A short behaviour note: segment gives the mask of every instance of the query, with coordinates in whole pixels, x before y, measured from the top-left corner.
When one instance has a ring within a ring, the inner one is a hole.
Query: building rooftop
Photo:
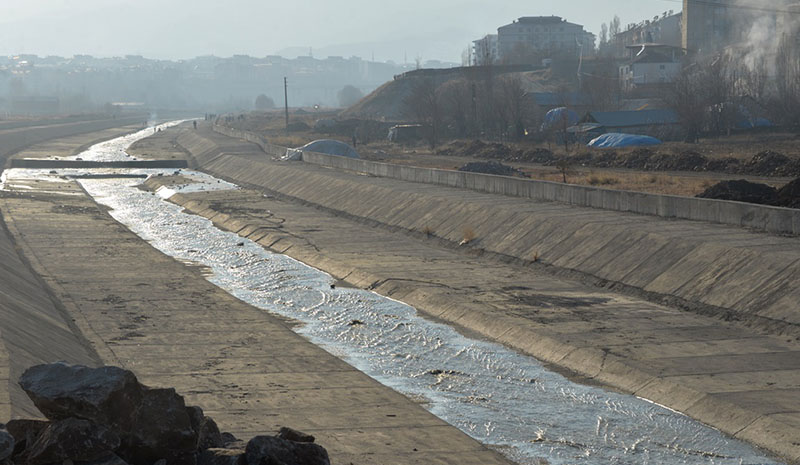
[[[582,122],[587,123],[595,123],[614,128],[654,125],[678,124],[679,120],[677,115],[672,109],[659,109],[657,110],[625,111],[601,112],[589,112]]]

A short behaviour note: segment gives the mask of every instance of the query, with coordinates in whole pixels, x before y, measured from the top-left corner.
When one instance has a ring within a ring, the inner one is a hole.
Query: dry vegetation
[[[674,195],[694,196],[722,179],[747,178],[779,187],[787,182],[786,178],[767,179],[763,177],[704,172],[665,172],[618,168],[587,167],[577,163],[571,163],[567,170],[567,183],[615,189]],[[657,148],[659,153],[678,154],[693,152],[701,154],[709,159],[728,158],[748,160],[767,147],[791,158],[800,159],[799,136],[792,133],[765,133],[705,139],[696,144],[671,142]],[[441,146],[435,151],[422,141],[414,145],[399,145],[386,141],[379,130],[369,134],[359,130],[360,144],[356,147],[362,158],[387,162],[442,169],[457,169],[467,163],[496,157],[492,154],[469,154],[459,153],[442,155],[442,150],[450,145]],[[283,112],[255,113],[229,124],[240,128],[263,134],[274,144],[296,148],[318,138],[330,138],[351,144],[351,132],[321,133],[311,129],[317,120],[334,116],[327,113],[291,114],[291,122],[308,128],[294,132],[286,132]],[[563,182],[563,174],[555,162],[547,166],[540,163],[502,160],[503,162],[521,170],[534,179],[556,182]],[[565,156],[564,147],[542,142],[522,142],[485,145],[500,151],[514,150],[521,152],[540,150],[550,151],[557,160]],[[570,157],[596,156],[604,151],[572,146]],[[619,153],[623,156],[631,153],[636,149],[620,149]],[[473,141],[458,141],[452,145],[467,145]]]

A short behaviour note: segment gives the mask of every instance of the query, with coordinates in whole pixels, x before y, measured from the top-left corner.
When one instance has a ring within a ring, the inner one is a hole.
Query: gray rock
[[[212,448],[202,451],[199,455],[197,462],[197,465],[245,465],[245,452],[244,450]]]
[[[41,433],[34,443],[30,445],[26,451],[28,465],[40,465],[58,463],[68,460],[75,462],[92,461],[107,456],[120,446],[120,437],[106,427],[81,419],[70,418],[52,423]]]
[[[328,454],[324,448],[316,444],[305,442],[294,442],[274,436],[256,436],[248,442],[246,449],[246,465],[278,464],[283,465],[330,465]]]
[[[130,430],[131,413],[135,411],[141,401],[143,389],[132,372],[116,367],[91,368],[79,365],[70,365],[62,363],[33,366],[24,372],[19,383],[39,410],[50,420],[60,420],[72,417],[86,419],[98,424],[110,426],[117,430]]]
[[[14,453],[15,445],[15,440],[14,436],[4,429],[0,429],[0,461],[4,460],[8,458]]]
[[[216,423],[209,417],[205,416],[201,408],[196,406],[191,406],[187,408],[193,430],[194,429],[198,435],[197,450],[203,450],[213,448],[221,448],[225,446],[225,441]]]
[[[291,441],[298,442],[314,443],[316,437],[299,431],[288,427],[281,427],[277,435],[277,437]]]
[[[135,465],[150,465],[160,459],[166,459],[169,465],[194,462],[188,456],[194,456],[197,447],[198,437],[197,433],[192,427],[191,420],[183,398],[171,389],[146,389],[143,393],[142,399],[131,419],[132,427],[123,434],[123,445],[119,453],[122,458]]]

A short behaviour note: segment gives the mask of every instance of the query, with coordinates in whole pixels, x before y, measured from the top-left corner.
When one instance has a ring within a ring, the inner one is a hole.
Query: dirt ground
[[[380,122],[365,123],[354,120],[342,122],[337,129],[314,130],[315,122],[334,118],[336,113],[305,111],[290,113],[290,131],[286,130],[283,112],[276,111],[235,116],[223,123],[234,127],[263,134],[271,143],[296,148],[319,138],[329,138],[352,144],[352,133],[357,132],[359,140],[357,150],[364,159],[416,166],[444,169],[458,169],[469,163],[484,160],[495,160],[521,171],[533,179],[575,184],[671,195],[695,196],[721,180],[740,179],[781,187],[800,175],[800,133],[761,133],[704,139],[698,144],[670,142],[654,148],[604,150],[590,149],[581,144],[571,144],[567,151],[563,145],[532,141],[496,143],[467,140],[444,141],[433,151],[426,143],[403,145],[387,142]]]

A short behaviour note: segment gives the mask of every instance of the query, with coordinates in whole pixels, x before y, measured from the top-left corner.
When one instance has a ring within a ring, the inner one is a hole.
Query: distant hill
[[[523,84],[529,92],[543,92],[556,91],[559,83],[551,78],[549,70],[530,66],[495,66],[490,69],[479,67],[468,67],[444,69],[425,69],[412,71],[395,77],[395,79],[384,84],[351,107],[343,111],[339,116],[343,119],[353,118],[358,119],[367,119],[394,122],[401,122],[409,119],[405,113],[405,101],[419,83],[426,79],[433,79],[437,87],[447,82],[455,80],[478,81],[485,79],[488,73],[494,76],[516,75],[520,77]]]

